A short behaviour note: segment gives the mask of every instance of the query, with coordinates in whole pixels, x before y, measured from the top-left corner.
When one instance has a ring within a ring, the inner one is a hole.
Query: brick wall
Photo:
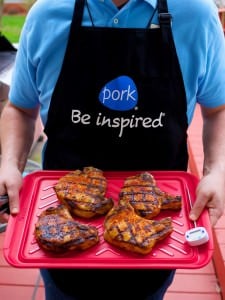
[[[22,0],[18,0],[10,1],[5,0],[4,2],[3,9],[3,13],[8,14],[17,14],[26,13],[27,11],[27,6],[26,2]]]

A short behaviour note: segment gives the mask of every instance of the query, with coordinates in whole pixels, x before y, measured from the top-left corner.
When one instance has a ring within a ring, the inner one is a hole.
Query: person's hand
[[[22,185],[23,179],[21,172],[16,168],[14,167],[9,166],[7,167],[1,167],[0,170],[0,195],[8,195],[10,212],[12,214],[18,214],[19,210],[19,192]]]
[[[209,213],[210,221],[212,226],[215,226],[217,222],[222,215],[224,211],[225,195],[225,181],[224,177],[221,173],[211,172],[204,176],[203,176],[198,185],[196,191],[196,200],[194,203],[190,213],[190,219],[195,222],[199,217],[204,209],[207,208]]]

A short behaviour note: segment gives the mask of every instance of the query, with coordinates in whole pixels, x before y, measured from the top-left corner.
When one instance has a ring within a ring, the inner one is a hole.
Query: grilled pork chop
[[[81,250],[85,250],[93,246],[99,242],[99,238],[97,229],[94,226],[86,225],[76,221],[74,221],[67,208],[62,205],[55,207],[50,207],[41,213],[35,226],[34,234],[39,246],[45,250],[58,253],[63,253],[68,251]]]
[[[60,178],[58,182],[54,187],[57,196],[60,202],[66,206],[72,215],[81,217],[86,218],[90,218],[98,216],[105,215],[113,206],[113,200],[110,198],[106,198],[105,195],[107,183],[102,171],[96,168],[92,167],[86,167],[82,170],[77,170],[70,172],[64,176]]]
[[[78,185],[80,190],[81,190],[83,185],[84,190],[87,189],[96,189],[98,193],[104,195],[106,191],[107,183],[106,179],[103,175],[103,174],[102,170],[92,167],[85,167],[84,166],[83,171],[79,170],[72,171],[60,178],[58,183],[59,185],[64,183],[69,184],[73,184],[74,186]]]
[[[172,220],[168,217],[158,221],[154,220],[149,220],[141,217],[136,214],[134,208],[127,202],[120,201],[118,205],[113,207],[106,216],[104,223],[104,239],[109,243],[115,246],[129,251],[135,253],[143,254],[144,255],[149,254],[158,241],[165,239],[173,231]]]
[[[131,176],[124,180],[124,184],[120,192],[119,199],[130,203],[134,208],[136,213],[141,216],[147,219],[151,219],[159,214],[161,210],[169,209],[173,210],[177,210],[181,209],[182,201],[180,194],[175,196],[161,190],[157,187],[156,182],[152,174],[146,172],[133,176]]]

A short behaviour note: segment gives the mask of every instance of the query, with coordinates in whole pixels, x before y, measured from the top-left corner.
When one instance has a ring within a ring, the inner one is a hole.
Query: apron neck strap
[[[162,26],[162,27],[166,26],[166,27],[171,25],[172,17],[170,13],[168,11],[167,1],[165,0],[158,0],[158,15],[160,27]]]
[[[85,0],[79,0],[75,1],[75,7],[73,15],[72,21],[75,25],[75,27],[79,27],[82,23],[83,13],[85,4]],[[76,14],[76,18],[75,16]],[[73,27],[72,25],[71,27]]]

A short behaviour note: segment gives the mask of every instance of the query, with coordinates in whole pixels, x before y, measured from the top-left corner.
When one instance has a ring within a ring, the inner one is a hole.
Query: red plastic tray
[[[93,247],[82,252],[72,252],[68,254],[58,255],[48,253],[39,248],[33,235],[35,223],[41,211],[48,207],[58,205],[58,200],[52,187],[61,176],[65,175],[68,171],[35,171],[25,177],[23,187],[20,194],[21,208],[21,212],[15,217],[10,217],[6,233],[4,244],[4,254],[8,263],[16,267],[49,268],[135,268],[139,269],[156,268],[200,268],[208,264],[212,256],[213,250],[213,241],[212,232],[209,220],[208,212],[205,210],[197,222],[197,226],[203,226],[207,229],[209,236],[209,241],[203,245],[193,247],[188,245],[185,241],[185,232],[189,229],[194,228],[195,224],[188,219],[188,215],[195,198],[195,191],[198,179],[189,173],[181,171],[150,171],[155,178],[161,190],[176,194],[182,195],[183,201],[182,209],[179,211],[167,211],[160,213],[159,217],[171,216],[173,221],[174,230],[172,234],[164,240],[158,243],[150,253],[144,256],[130,253],[116,248],[104,241],[103,236],[103,223],[104,217],[89,221],[78,219],[86,223],[97,226],[100,236],[100,242]],[[118,194],[126,177],[140,173],[136,171],[130,172],[105,172],[104,174],[108,181],[108,186],[106,196],[111,196],[117,203],[118,199]]]

